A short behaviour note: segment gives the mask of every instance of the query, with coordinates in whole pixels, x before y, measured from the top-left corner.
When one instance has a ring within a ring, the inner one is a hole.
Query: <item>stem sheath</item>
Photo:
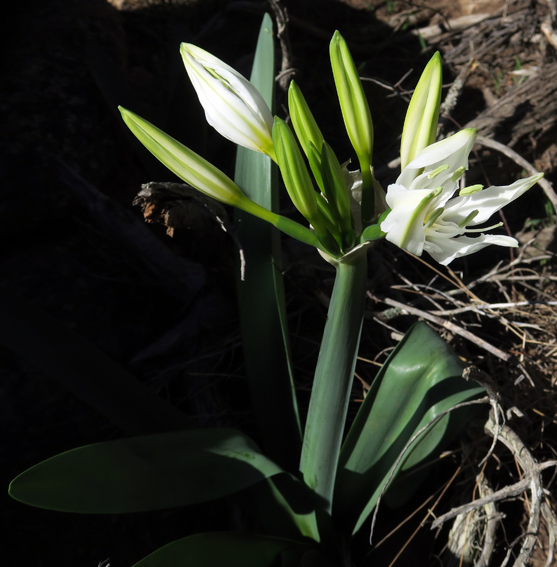
[[[335,478],[358,350],[364,310],[367,266],[366,256],[364,252],[349,263],[339,262],[323,338],[321,345],[312,391],[303,443],[300,468],[305,481],[317,494],[325,499],[327,509],[330,513]]]

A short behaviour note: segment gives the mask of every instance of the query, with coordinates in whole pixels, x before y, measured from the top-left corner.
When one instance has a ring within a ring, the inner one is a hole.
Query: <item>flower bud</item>
[[[358,72],[346,43],[338,31],[335,31],[330,44],[330,55],[335,84],[347,133],[360,161],[364,160],[370,164],[373,147],[373,125],[369,107]]]
[[[271,111],[260,93],[247,79],[225,63],[204,50],[191,44],[181,43],[181,53],[187,72],[205,111],[207,121],[222,135],[237,144],[252,150],[261,152],[275,159],[272,137],[273,118]]]
[[[230,178],[203,158],[147,121],[130,111],[119,107],[123,120],[132,132],[145,147],[170,170],[183,180],[201,192],[217,200],[229,205],[238,206],[244,201],[250,201],[247,197]]]
[[[305,154],[309,157],[309,146],[311,142],[320,154],[323,141],[323,136],[315,120],[299,87],[298,87],[293,80],[290,84],[288,95],[289,111],[293,126]]]
[[[430,60],[423,72],[410,102],[405,119],[401,141],[401,169],[405,168],[420,152],[435,141],[437,130],[441,97],[442,79],[441,57],[437,51]]]

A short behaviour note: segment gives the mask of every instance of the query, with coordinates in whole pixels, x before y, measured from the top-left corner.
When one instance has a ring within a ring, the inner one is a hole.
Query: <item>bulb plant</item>
[[[380,238],[420,256],[425,251],[443,265],[491,244],[517,247],[517,241],[507,236],[486,235],[476,227],[538,182],[541,174],[501,187],[461,186],[475,138],[474,130],[464,130],[435,144],[441,96],[441,58],[436,52],[426,67],[410,102],[401,137],[401,175],[384,191],[373,175],[373,117],[348,46],[338,31],[330,43],[331,67],[346,131],[360,167],[351,172],[325,140],[299,85],[292,82],[288,92],[289,123],[271,113],[273,76],[263,71],[273,68],[272,23],[267,15],[262,25],[251,82],[208,52],[189,44],[181,44],[181,57],[211,126],[239,147],[236,181],[132,111],[120,107],[123,121],[148,150],[176,175],[201,192],[241,211],[244,219],[251,216],[316,249],[337,271],[303,431],[289,369],[268,378],[254,360],[262,352],[246,349],[246,366],[260,369],[252,382],[256,414],[267,420],[262,433],[263,450],[246,435],[235,429],[196,429],[136,437],[87,446],[54,457],[20,474],[9,489],[15,499],[40,507],[74,512],[113,513],[150,510],[203,502],[251,489],[258,498],[264,534],[210,533],[192,535],[169,544],[137,563],[135,567],[164,567],[185,564],[210,566],[347,565],[351,538],[368,523],[370,515],[387,484],[411,476],[466,423],[467,413],[447,410],[482,391],[461,378],[463,364],[428,326],[418,322],[406,335],[381,368],[347,433],[346,418],[363,322],[368,248]],[[281,258],[255,256],[247,264],[246,279],[252,290],[281,286],[275,267]],[[242,323],[244,337],[285,335],[283,296],[278,293],[263,297],[281,328],[276,332]],[[278,167],[289,198],[306,222],[302,224],[279,214],[272,179]],[[397,486],[397,498],[404,501],[416,486],[418,476]],[[267,351],[278,349],[288,358],[288,340],[262,345]],[[281,449],[276,427],[284,431],[290,449]],[[427,424],[432,425],[410,445],[409,441]],[[257,248],[248,238],[245,251]],[[267,393],[282,391],[278,399]],[[241,301],[253,301],[245,292]]]

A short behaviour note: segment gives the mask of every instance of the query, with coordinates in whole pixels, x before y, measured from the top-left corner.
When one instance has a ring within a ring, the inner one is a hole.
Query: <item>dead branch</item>
[[[455,334],[459,335],[508,363],[513,358],[510,354],[506,353],[468,331],[449,321],[443,319],[428,312],[407,305],[389,298],[378,298],[368,291],[367,296],[376,301],[380,301],[392,307],[398,308],[402,314],[405,312],[420,317],[436,324]]]
[[[287,25],[289,21],[289,17],[286,8],[280,2],[280,0],[269,0],[272,9],[276,20],[277,28],[277,37],[279,40],[281,48],[281,67],[276,79],[281,89],[286,93],[291,80],[296,72],[292,62],[293,60],[292,53]]]

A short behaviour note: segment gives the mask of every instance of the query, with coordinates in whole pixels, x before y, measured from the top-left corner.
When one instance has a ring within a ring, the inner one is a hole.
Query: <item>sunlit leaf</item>
[[[411,328],[383,366],[366,397],[352,426],[341,452],[335,490],[334,509],[346,530],[357,531],[374,507],[382,487],[399,455],[415,432],[445,410],[473,396],[480,394],[483,390],[461,378],[463,365],[441,338],[424,323],[419,322]],[[407,469],[431,457],[455,430],[464,425],[461,414],[454,412],[444,417],[416,442],[400,465]]]

